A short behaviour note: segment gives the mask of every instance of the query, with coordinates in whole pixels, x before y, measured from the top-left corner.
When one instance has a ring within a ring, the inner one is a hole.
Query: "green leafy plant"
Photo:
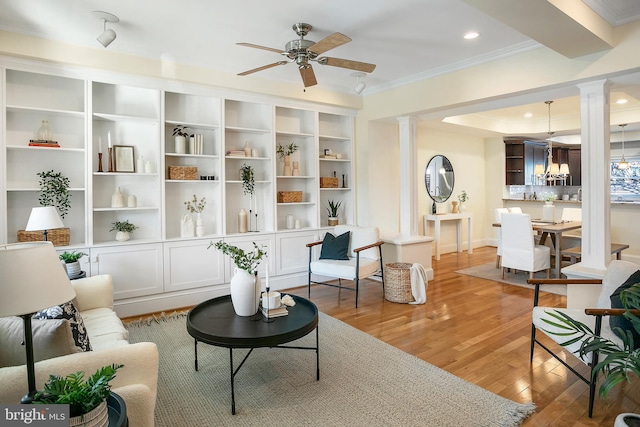
[[[51,170],[38,173],[37,174],[40,178],[39,182],[40,190],[39,202],[41,206],[55,206],[61,218],[64,218],[71,208],[70,199],[71,196],[69,192],[70,180],[62,173]]]
[[[602,375],[604,379],[599,388],[599,395],[606,397],[608,392],[620,382],[629,382],[631,372],[640,377],[640,347],[635,350],[633,336],[631,331],[626,331],[618,327],[612,328],[621,339],[622,346],[612,340],[597,335],[586,325],[557,310],[545,311],[553,320],[542,318],[544,322],[567,332],[544,331],[554,335],[570,337],[567,341],[560,343],[561,346],[567,346],[582,341],[579,349],[575,353],[582,357],[596,350],[604,359],[594,367],[592,381]],[[640,308],[640,282],[620,292],[620,299],[625,310],[624,317],[629,320],[635,331],[640,333],[640,319],[637,315]]]
[[[35,404],[66,404],[70,405],[70,417],[80,416],[89,412],[98,406],[109,397],[111,390],[111,385],[108,383],[115,378],[117,370],[124,366],[114,364],[100,368],[84,382],[84,372],[77,372],[70,374],[63,378],[55,375],[50,375],[48,380],[45,384],[43,390],[36,393],[33,402]]]
[[[202,213],[206,205],[206,198],[203,197],[199,202],[197,198],[197,197],[194,193],[193,200],[184,202],[188,211],[192,213]]]
[[[115,231],[124,232],[128,232],[130,233],[139,228],[139,227],[136,226],[132,224],[127,220],[123,221],[125,222],[117,221],[116,221],[112,223],[112,228],[108,231],[110,232]]]
[[[263,245],[259,245],[252,241],[255,250],[247,252],[235,246],[229,244],[223,241],[219,241],[214,244],[212,242],[208,247],[214,246],[224,254],[229,256],[237,267],[251,274],[256,271],[261,259],[267,255],[267,253]]]
[[[338,210],[341,205],[342,201],[335,202],[332,200],[327,200],[329,207],[326,207],[328,216],[330,218],[334,218],[338,217]]]
[[[188,137],[189,135],[188,131],[187,133],[188,127],[180,125],[177,125],[173,130],[173,136],[179,136]]]
[[[298,150],[298,146],[294,143],[292,143],[288,145],[282,145],[278,144],[276,150],[277,154],[282,158],[282,157],[289,156],[294,153]]]
[[[553,201],[557,199],[557,195],[552,193],[545,193],[543,197],[545,201],[550,202],[548,201]]]
[[[243,193],[253,195],[255,188],[255,184],[254,171],[252,166],[243,163],[241,169],[241,173]]]
[[[460,203],[464,203],[469,200],[469,198],[467,192],[464,190],[463,189],[459,196],[458,194],[458,199]]]
[[[87,254],[80,252],[74,251],[70,252],[64,251],[63,253],[59,255],[59,259],[65,262],[66,263],[71,263],[76,262],[83,256],[87,256]]]

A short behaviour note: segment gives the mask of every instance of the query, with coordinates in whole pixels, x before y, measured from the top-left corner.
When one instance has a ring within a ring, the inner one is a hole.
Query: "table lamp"
[[[43,207],[34,207],[31,212],[25,231],[31,231],[44,230],[44,240],[47,241],[47,233],[49,229],[64,228],[64,225],[55,207],[53,206],[47,206]]]
[[[32,399],[36,392],[32,328],[31,319],[34,312],[70,301],[75,297],[75,292],[51,242],[30,242],[0,245],[0,317],[15,316],[22,317],[24,324],[24,340],[25,344],[28,387],[28,393],[22,399],[22,403],[31,403]]]

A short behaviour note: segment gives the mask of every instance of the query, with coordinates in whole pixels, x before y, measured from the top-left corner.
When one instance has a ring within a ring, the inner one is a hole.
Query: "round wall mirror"
[[[432,200],[438,203],[442,203],[447,201],[451,195],[453,191],[455,180],[454,170],[451,163],[447,157],[442,155],[434,155],[427,165],[425,171],[425,185],[428,193]]]

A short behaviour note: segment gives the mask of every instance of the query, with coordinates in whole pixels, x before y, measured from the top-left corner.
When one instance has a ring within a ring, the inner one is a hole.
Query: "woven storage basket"
[[[198,168],[190,166],[169,166],[168,171],[169,179],[178,180],[196,180],[198,173]]]
[[[47,240],[52,242],[54,246],[68,246],[70,241],[70,228],[60,228],[58,229],[52,229],[47,231]],[[38,231],[32,231],[18,230],[18,242],[29,242],[44,241],[44,230]]]
[[[326,177],[320,177],[320,188],[338,188],[338,178]]]
[[[411,288],[410,268],[413,265],[409,263],[392,263],[385,265],[385,276],[384,297],[389,301],[399,303],[406,303],[414,301]]]
[[[277,194],[277,203],[291,203],[302,202],[302,191],[279,191]]]

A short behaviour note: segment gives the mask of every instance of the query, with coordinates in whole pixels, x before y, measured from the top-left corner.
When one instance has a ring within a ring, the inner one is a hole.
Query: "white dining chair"
[[[536,245],[532,233],[531,219],[529,214],[522,214],[506,213],[501,215],[502,241],[502,276],[504,279],[504,272],[506,268],[530,272],[530,278],[534,278],[534,272],[546,270],[548,279],[550,270],[550,248],[545,246]]]
[[[501,227],[496,227],[497,249],[496,268],[500,268],[501,264],[502,248],[502,231]],[[506,208],[494,208],[494,222],[500,224],[501,222],[501,215],[504,213],[509,213],[509,210]]]
[[[522,214],[523,212],[521,208],[522,207],[512,207],[508,209],[509,211],[509,213],[517,213]]]
[[[581,229],[577,229],[562,234],[562,248],[570,248],[582,245],[581,244]],[[582,221],[582,208],[564,208],[562,212],[562,221]]]

